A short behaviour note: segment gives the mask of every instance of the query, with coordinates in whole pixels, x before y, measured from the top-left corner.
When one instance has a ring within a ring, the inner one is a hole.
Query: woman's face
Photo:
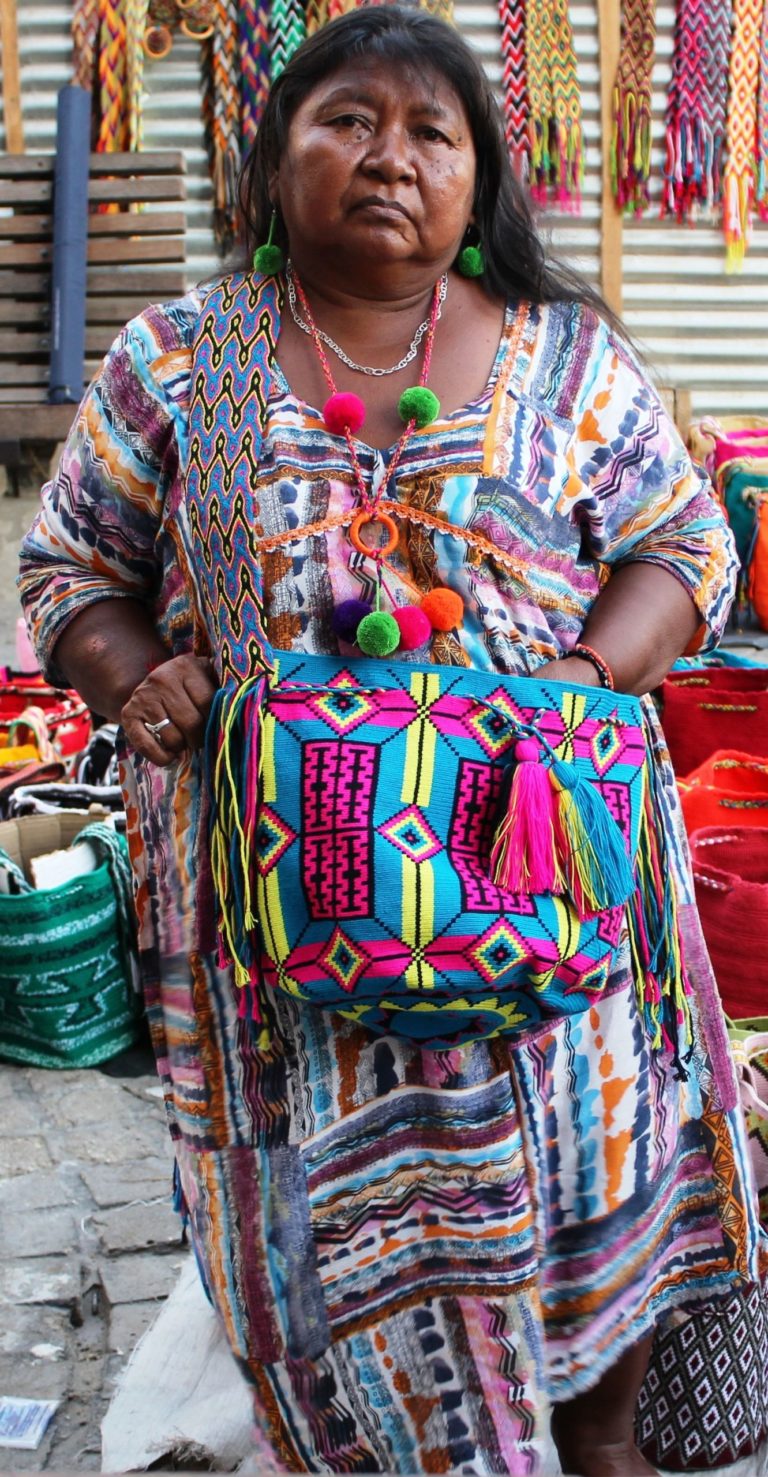
[[[449,83],[428,67],[416,70],[388,63],[358,61],[339,67],[306,97],[291,120],[286,148],[269,187],[287,228],[291,253],[297,261],[330,257],[352,267],[355,261],[391,263],[412,261],[433,264],[439,272],[453,259],[472,215],[476,164],[474,144],[464,105]]]

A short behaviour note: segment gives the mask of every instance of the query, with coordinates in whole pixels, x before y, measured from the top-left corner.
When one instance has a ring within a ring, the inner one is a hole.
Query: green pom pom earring
[[[485,258],[479,239],[475,244],[466,244],[460,251],[456,259],[456,266],[461,275],[469,278],[482,276],[485,270]]]
[[[285,268],[285,258],[282,248],[272,242],[278,213],[273,208],[267,242],[256,249],[253,258],[253,266],[256,271],[268,276],[278,275]]]

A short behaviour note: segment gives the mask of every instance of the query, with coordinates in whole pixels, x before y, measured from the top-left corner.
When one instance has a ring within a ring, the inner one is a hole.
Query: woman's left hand
[[[207,718],[216,690],[216,677],[212,663],[206,659],[188,653],[164,661],[153,669],[137,686],[122,709],[120,721],[131,746],[146,758],[161,767],[167,766],[189,752],[202,746]]]

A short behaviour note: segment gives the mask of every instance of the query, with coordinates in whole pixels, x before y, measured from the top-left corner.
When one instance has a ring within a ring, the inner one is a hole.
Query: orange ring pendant
[[[349,530],[349,538],[354,548],[363,555],[385,558],[397,547],[399,536],[397,525],[391,516],[383,512],[362,510],[356,514]],[[360,534],[361,527],[371,523],[377,523],[388,532],[387,542],[379,548],[372,548],[363,543]]]

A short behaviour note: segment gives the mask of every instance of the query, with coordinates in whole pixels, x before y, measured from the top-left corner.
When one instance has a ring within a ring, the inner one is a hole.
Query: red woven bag
[[[696,894],[703,930],[725,1011],[732,1018],[765,1015],[768,1005],[768,827],[714,826],[697,830],[691,838],[691,847]]]
[[[717,752],[679,783],[685,825],[689,836],[707,826],[768,827],[768,764],[749,754],[731,750]]]
[[[695,669],[670,674],[662,686],[662,722],[673,765],[678,776],[686,776],[717,750],[735,749],[759,757],[768,757],[768,667],[740,668]]]

